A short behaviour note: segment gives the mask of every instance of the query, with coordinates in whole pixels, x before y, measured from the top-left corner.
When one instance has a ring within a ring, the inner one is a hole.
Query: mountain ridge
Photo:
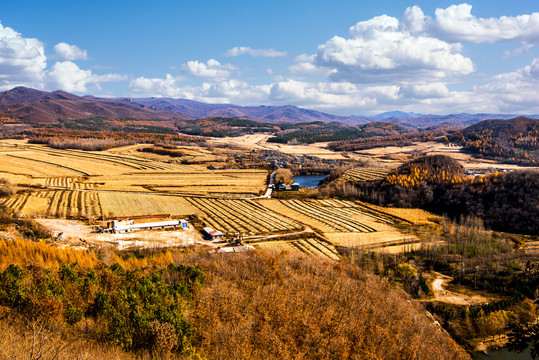
[[[488,119],[507,119],[523,116],[520,114],[495,114],[483,113],[473,114],[463,113],[443,115],[423,114],[399,111],[392,111],[370,116],[355,115],[351,116],[336,115],[291,105],[273,106],[275,105],[245,106],[230,104],[217,104],[205,103],[187,99],[159,98],[155,97],[143,98],[103,98],[90,95],[79,96],[60,90],[49,92],[23,87],[16,87],[4,93],[0,101],[0,110],[13,118],[25,123],[53,123],[62,118],[79,119],[94,117],[144,119],[183,120],[217,117],[235,117],[258,121],[279,123],[288,122],[294,123],[320,121],[327,122],[336,121],[351,125],[359,125],[380,120],[406,126],[421,128],[444,125],[454,125],[467,126]],[[539,115],[524,115],[533,118],[539,118]]]

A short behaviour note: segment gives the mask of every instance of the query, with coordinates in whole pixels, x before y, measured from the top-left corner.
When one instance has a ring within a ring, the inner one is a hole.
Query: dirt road
[[[488,296],[484,294],[480,294],[471,290],[467,290],[467,293],[456,292],[448,290],[444,287],[444,283],[451,281],[451,277],[438,273],[434,273],[437,277],[432,283],[432,289],[435,297],[429,301],[437,301],[459,305],[476,305],[490,302],[497,299],[493,296]]]

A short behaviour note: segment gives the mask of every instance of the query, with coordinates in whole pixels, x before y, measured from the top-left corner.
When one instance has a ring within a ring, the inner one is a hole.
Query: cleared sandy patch
[[[190,225],[188,229],[177,230],[137,231],[123,234],[103,233],[96,232],[96,227],[88,225],[80,221],[56,219],[35,219],[41,224],[45,226],[52,231],[55,238],[62,232],[62,240],[57,242],[58,245],[77,247],[108,246],[113,246],[121,249],[132,248],[170,247],[175,246],[188,246],[200,243],[204,243],[200,234]]]

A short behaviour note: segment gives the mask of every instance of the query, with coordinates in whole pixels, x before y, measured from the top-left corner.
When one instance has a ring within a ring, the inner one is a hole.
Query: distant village
[[[295,156],[287,154],[274,150],[253,150],[249,153],[245,154],[229,154],[228,157],[233,159],[234,162],[238,168],[267,168],[268,166],[275,169],[278,168],[294,167],[303,168],[327,166],[339,166],[343,164],[343,160],[327,159],[322,159],[314,156],[303,154],[305,155]]]

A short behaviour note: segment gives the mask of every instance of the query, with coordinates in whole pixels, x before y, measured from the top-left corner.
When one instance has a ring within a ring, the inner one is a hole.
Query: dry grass
[[[30,265],[38,265],[49,268],[56,268],[65,263],[77,263],[82,266],[94,267],[100,262],[93,253],[86,251],[54,247],[44,242],[34,242],[26,240],[21,237],[16,232],[11,232],[11,236],[8,236],[0,238],[0,271],[3,271],[9,264]]]
[[[205,270],[205,286],[197,296],[198,300],[193,319],[200,336],[196,345],[199,353],[207,359],[393,359],[469,359],[469,355],[459,348],[446,332],[426,317],[424,308],[409,300],[403,292],[374,276],[363,273],[345,264],[308,257],[278,254],[270,255],[253,253],[227,257],[223,256],[196,260]]]
[[[12,319],[0,318],[0,359],[23,360],[31,359],[56,360],[90,360],[97,359],[120,360],[150,359],[150,356],[138,356],[132,353],[128,353],[123,351],[118,347],[95,341],[88,341],[88,339],[71,339],[71,335],[68,331],[61,333],[55,324],[48,324],[39,322],[34,320]],[[43,329],[40,325],[44,325]]]

